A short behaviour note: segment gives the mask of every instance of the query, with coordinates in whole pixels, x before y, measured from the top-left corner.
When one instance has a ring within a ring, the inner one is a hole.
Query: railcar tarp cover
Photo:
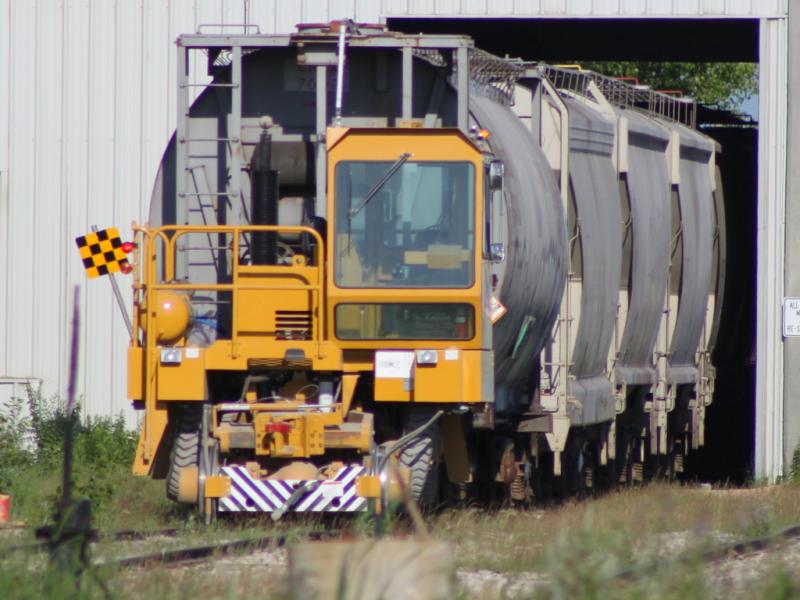
[[[627,186],[630,204],[630,229],[625,235],[630,244],[630,292],[628,309],[616,367],[617,383],[636,384],[650,384],[655,382],[656,374],[653,365],[653,353],[663,312],[669,267],[670,219],[670,186],[665,152],[669,141],[669,132],[631,111],[626,111],[629,135]],[[622,286],[629,285],[623,280]]]
[[[675,383],[693,383],[696,377],[695,357],[706,314],[712,266],[713,238],[713,204],[711,176],[708,166],[712,149],[711,142],[681,126],[680,173],[679,196],[681,219],[681,234],[683,245],[679,306],[670,351],[670,382]]]
[[[506,257],[500,272],[500,299],[509,311],[494,327],[493,337],[496,365],[496,380],[498,384],[514,382],[530,375],[536,356],[540,352],[554,325],[564,288],[567,268],[567,245],[561,201],[552,172],[537,141],[511,110],[489,99],[472,94],[470,102],[473,115],[480,125],[491,132],[490,144],[497,157],[503,161],[505,169],[504,193],[508,233],[505,241]],[[520,334],[525,337],[518,343]]]
[[[566,100],[570,113],[570,161],[569,168],[578,226],[582,283],[579,318],[572,359],[571,393],[578,402],[570,406],[569,414],[572,424],[587,424],[608,420],[614,416],[613,388],[605,373],[616,318],[621,262],[622,231],[620,198],[617,174],[611,159],[613,147],[614,127],[608,120],[591,109],[572,100]]]

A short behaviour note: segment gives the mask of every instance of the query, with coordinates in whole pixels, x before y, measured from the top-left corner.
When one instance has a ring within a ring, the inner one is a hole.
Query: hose
[[[383,455],[380,459],[378,463],[376,472],[380,475],[386,463],[391,455],[402,448],[407,445],[423,432],[433,425],[444,413],[444,410],[439,410],[425,423],[416,429],[403,436],[392,444]]]
[[[291,508],[299,501],[302,496],[317,489],[321,482],[316,479],[314,480],[310,480],[295,489],[284,504],[271,513],[271,517],[273,521],[277,521]]]

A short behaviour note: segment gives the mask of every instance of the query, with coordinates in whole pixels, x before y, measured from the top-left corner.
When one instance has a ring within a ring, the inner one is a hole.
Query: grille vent
[[[280,310],[275,312],[275,329],[276,339],[281,340],[310,340],[312,329],[312,316],[311,311],[302,311]]]
[[[280,358],[249,358],[248,361],[248,368],[251,369],[277,368],[283,366],[283,360]]]
[[[258,370],[280,368],[310,368],[313,362],[309,359],[287,361],[281,358],[249,358],[248,363],[248,370]]]

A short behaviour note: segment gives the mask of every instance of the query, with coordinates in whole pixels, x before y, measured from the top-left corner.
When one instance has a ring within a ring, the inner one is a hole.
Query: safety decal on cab
[[[93,278],[116,272],[128,273],[131,268],[122,241],[116,228],[112,227],[89,233],[75,239],[83,264],[89,278]]]
[[[490,319],[492,324],[494,324],[502,318],[507,312],[507,308],[496,297],[492,296],[490,300]]]

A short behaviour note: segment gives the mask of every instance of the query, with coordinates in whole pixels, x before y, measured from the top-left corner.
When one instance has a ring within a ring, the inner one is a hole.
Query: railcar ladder
[[[175,181],[176,189],[176,224],[192,224],[192,215],[199,217],[199,224],[218,225],[219,200],[226,200],[233,211],[242,211],[242,216],[247,216],[243,206],[242,181],[242,161],[243,153],[241,144],[242,96],[242,47],[233,41],[231,47],[219,49],[230,51],[230,82],[193,83],[189,82],[189,52],[198,48],[184,46],[179,38],[177,45],[177,94],[176,161]],[[214,88],[230,90],[230,111],[227,124],[227,137],[193,137],[190,125],[190,89],[195,88]],[[216,190],[209,189],[208,176],[203,165],[193,164],[192,144],[213,143],[217,146],[217,165],[227,165],[227,181],[217,183]],[[207,266],[208,263],[194,263],[190,261],[191,251],[184,241],[177,249],[178,260],[177,271],[187,277],[191,267]],[[208,245],[215,268],[219,268],[219,250],[225,249],[209,235]],[[232,222],[245,223],[240,217]]]

